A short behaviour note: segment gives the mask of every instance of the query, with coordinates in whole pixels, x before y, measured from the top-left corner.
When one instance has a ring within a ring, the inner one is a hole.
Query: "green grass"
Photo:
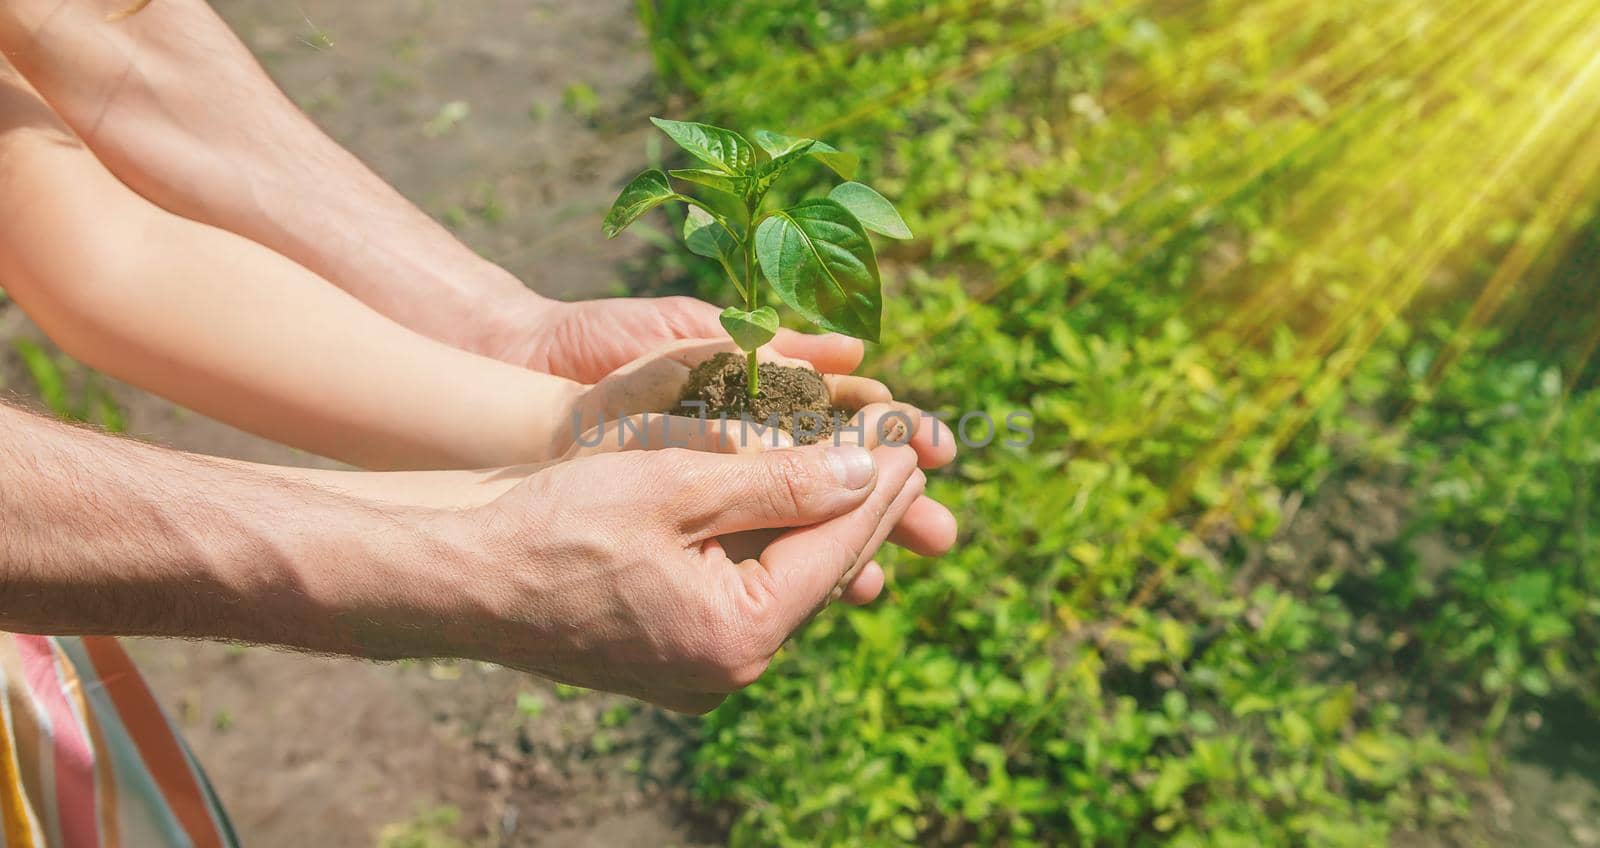
[[[460,810],[447,804],[421,810],[413,819],[384,826],[377,835],[376,843],[379,848],[466,848],[467,843],[453,835],[459,826]]]
[[[1598,330],[1595,313],[1550,298],[1543,285],[1596,247],[1594,141],[1583,132],[1600,108],[1579,4],[1206,3],[882,2],[844,6],[788,0],[765,4],[641,3],[662,77],[713,124],[784,129],[868,154],[863,176],[898,201],[919,241],[884,256],[891,315],[866,367],[912,399],[939,409],[1031,412],[1037,439],[1028,450],[972,450],[931,486],[966,530],[958,550],[937,562],[889,554],[889,597],[868,610],[824,614],[781,655],[766,678],[709,717],[693,766],[701,799],[736,808],[735,844],[1379,844],[1396,831],[1437,829],[1472,813],[1471,787],[1490,774],[1505,717],[1554,697],[1596,698],[1595,478],[1600,472],[1600,404],[1585,346]]]

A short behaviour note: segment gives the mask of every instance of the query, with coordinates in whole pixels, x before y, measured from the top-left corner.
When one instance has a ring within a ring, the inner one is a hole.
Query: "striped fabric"
[[[0,848],[165,848],[170,845],[215,848],[238,845],[230,825],[206,777],[119,644],[107,637],[50,637],[0,633]]]

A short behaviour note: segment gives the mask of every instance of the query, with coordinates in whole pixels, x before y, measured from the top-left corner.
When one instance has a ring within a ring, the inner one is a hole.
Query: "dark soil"
[[[706,417],[739,420],[746,418],[758,423],[775,422],[777,427],[795,438],[796,444],[812,444],[832,436],[837,426],[851,418],[855,411],[834,406],[821,375],[813,369],[763,363],[759,365],[759,390],[755,399],[749,398],[745,358],[731,353],[721,353],[693,368],[679,403],[704,402]]]

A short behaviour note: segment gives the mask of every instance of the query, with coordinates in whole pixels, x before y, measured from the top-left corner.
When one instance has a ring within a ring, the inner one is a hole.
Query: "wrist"
[[[331,538],[318,543],[321,549],[310,561],[325,564],[305,580],[307,601],[302,610],[308,633],[319,638],[313,649],[378,660],[412,659],[441,657],[488,660],[504,652],[506,642],[521,639],[493,624],[505,620],[507,585],[530,581],[543,571],[527,551],[518,550],[514,568],[506,568],[505,538],[490,538],[493,532],[505,533],[505,525],[485,519],[481,510],[393,510],[355,540]]]
[[[542,371],[533,354],[533,341],[544,337],[546,330],[558,320],[559,313],[568,305],[564,302],[544,297],[520,284],[518,291],[486,290],[478,310],[479,320],[474,323],[471,337],[463,340],[463,347],[475,353],[518,366]]]
[[[265,568],[234,558],[229,571],[244,613],[238,623],[250,632],[224,634],[235,638],[379,660],[453,655],[442,635],[454,616],[448,605],[461,603],[469,536],[456,527],[451,512],[383,504],[332,494],[318,488],[318,502],[301,511],[294,522],[273,521],[257,529],[270,553]]]
[[[542,316],[557,302],[541,295],[530,288],[517,277],[498,265],[475,255],[477,265],[462,281],[472,311],[480,320],[474,322],[475,330],[470,334],[477,340],[498,336],[521,321]]]
[[[231,639],[347,654],[348,641],[339,634],[336,622],[343,612],[356,606],[368,592],[367,564],[378,560],[378,551],[401,548],[394,538],[408,523],[387,518],[359,501],[313,485],[281,481],[255,486],[242,480],[238,498],[220,505],[188,542],[201,562],[213,596],[222,599],[226,611],[216,616],[215,632],[177,634]]]

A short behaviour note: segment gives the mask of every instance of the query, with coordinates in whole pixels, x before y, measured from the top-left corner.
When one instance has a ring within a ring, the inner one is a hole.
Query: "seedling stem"
[[[756,273],[755,239],[748,232],[742,243],[745,260],[744,287],[746,312],[753,313],[759,308],[759,288]],[[748,396],[752,401],[759,396],[759,366],[756,350],[750,350],[745,352],[747,357],[747,386]],[[754,221],[759,198],[746,196],[747,220]]]
[[[734,131],[708,125],[651,118],[653,123],[708,168],[644,171],[625,186],[604,221],[605,233],[612,238],[653,207],[672,201],[688,204],[683,236],[691,253],[719,262],[742,297],[744,309],[728,306],[719,319],[737,346],[746,353],[748,398],[760,396],[758,348],[772,340],[780,327],[776,310],[761,305],[760,282],[764,276],[781,300],[822,329],[873,341],[878,340],[882,311],[882,295],[877,258],[867,231],[898,239],[910,239],[910,231],[888,200],[866,185],[853,181],[857,158],[820,141],[757,130],[754,143]],[[799,201],[788,208],[761,212],[762,201],[778,176],[801,159],[817,160],[847,181],[834,187],[826,197]],[[673,178],[743,205],[743,221],[732,221],[717,212],[718,204],[677,191]],[[742,254],[742,275],[734,269]]]

